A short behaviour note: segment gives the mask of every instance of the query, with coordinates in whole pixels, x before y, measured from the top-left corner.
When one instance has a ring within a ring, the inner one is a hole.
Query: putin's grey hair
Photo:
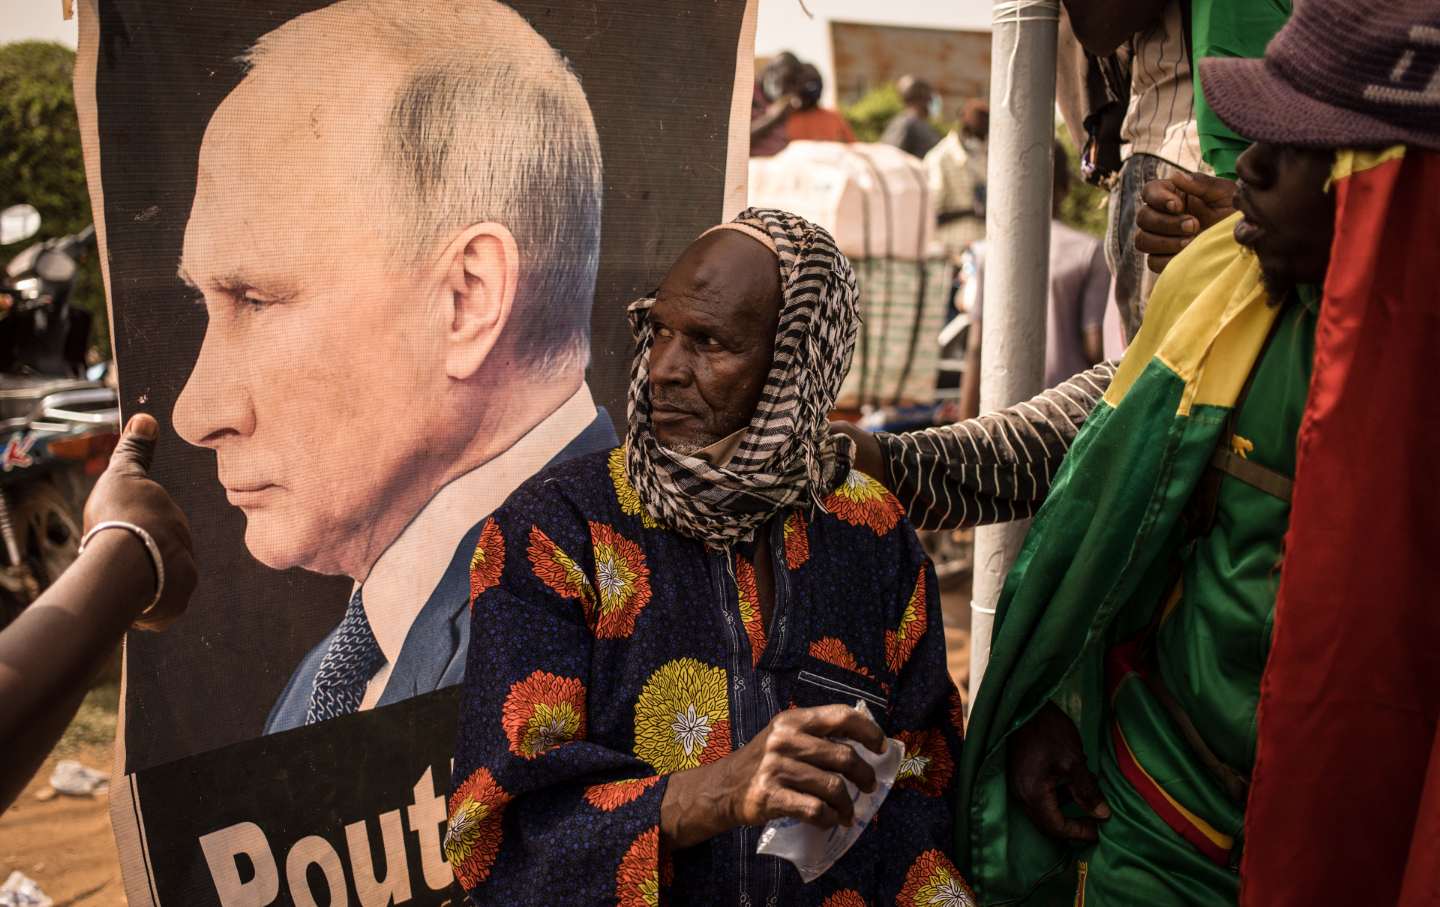
[[[418,13],[409,4],[347,0],[335,7],[355,5],[378,41],[397,44],[417,62],[402,79],[377,136],[376,164],[397,214],[393,219],[396,264],[421,265],[448,239],[472,224],[491,221],[506,226],[515,237],[520,261],[515,303],[506,333],[518,354],[529,358],[536,370],[563,369],[588,363],[590,322],[600,250],[603,172],[598,135],[584,90],[566,61],[514,11],[495,2],[455,6],[451,15]],[[244,59],[249,66],[262,66],[282,29],[261,38]]]

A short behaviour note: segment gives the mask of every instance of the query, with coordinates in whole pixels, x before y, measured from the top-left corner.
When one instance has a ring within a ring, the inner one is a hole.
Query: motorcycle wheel
[[[82,532],[82,497],[77,501],[74,493],[68,493],[48,478],[22,491],[15,498],[12,515],[22,551],[42,592],[76,559]]]

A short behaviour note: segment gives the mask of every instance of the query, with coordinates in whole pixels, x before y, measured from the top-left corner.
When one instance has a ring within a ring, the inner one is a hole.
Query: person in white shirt
[[[598,136],[584,91],[562,57],[514,11],[493,1],[454,7],[443,15],[415,18],[403,2],[343,1],[297,18],[261,37],[248,55],[249,73],[215,111],[202,144],[179,273],[203,298],[209,319],[203,347],[173,413],[175,429],[189,443],[213,449],[229,501],[246,514],[246,546],[262,564],[352,577],[356,584],[343,621],[301,663],[271,714],[267,732],[319,721],[459,682],[467,643],[468,565],[477,523],[530,475],[552,461],[614,444],[613,429],[584,384],[601,223],[602,167]],[[333,64],[319,80],[312,68],[316,58]]]
[[[1194,109],[1189,3],[1178,0],[1062,0],[1075,35],[1088,53],[1104,58],[1124,45],[1129,48],[1131,81],[1128,105],[1121,129],[1123,164],[1110,193],[1106,254],[1113,278],[1114,311],[1108,313],[1110,343],[1105,351],[1108,358],[1118,356],[1138,330],[1157,275],[1146,269],[1145,254],[1135,248],[1136,214],[1141,205],[1140,192],[1147,182],[1191,173],[1210,174],[1210,167],[1203,159]]]

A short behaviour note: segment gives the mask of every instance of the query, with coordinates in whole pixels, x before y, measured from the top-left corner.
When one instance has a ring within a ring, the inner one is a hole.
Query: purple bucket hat
[[[1269,44],[1263,59],[1202,59],[1200,72],[1205,99],[1218,117],[1235,132],[1254,141],[1310,147],[1383,147],[1400,143],[1440,151],[1440,0],[1296,0],[1294,16]]]

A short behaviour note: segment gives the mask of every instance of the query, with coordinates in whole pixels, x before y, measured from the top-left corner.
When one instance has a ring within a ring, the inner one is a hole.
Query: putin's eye
[[[260,296],[252,292],[246,292],[239,295],[238,300],[241,307],[248,311],[259,311],[268,307],[274,304],[274,300]]]

